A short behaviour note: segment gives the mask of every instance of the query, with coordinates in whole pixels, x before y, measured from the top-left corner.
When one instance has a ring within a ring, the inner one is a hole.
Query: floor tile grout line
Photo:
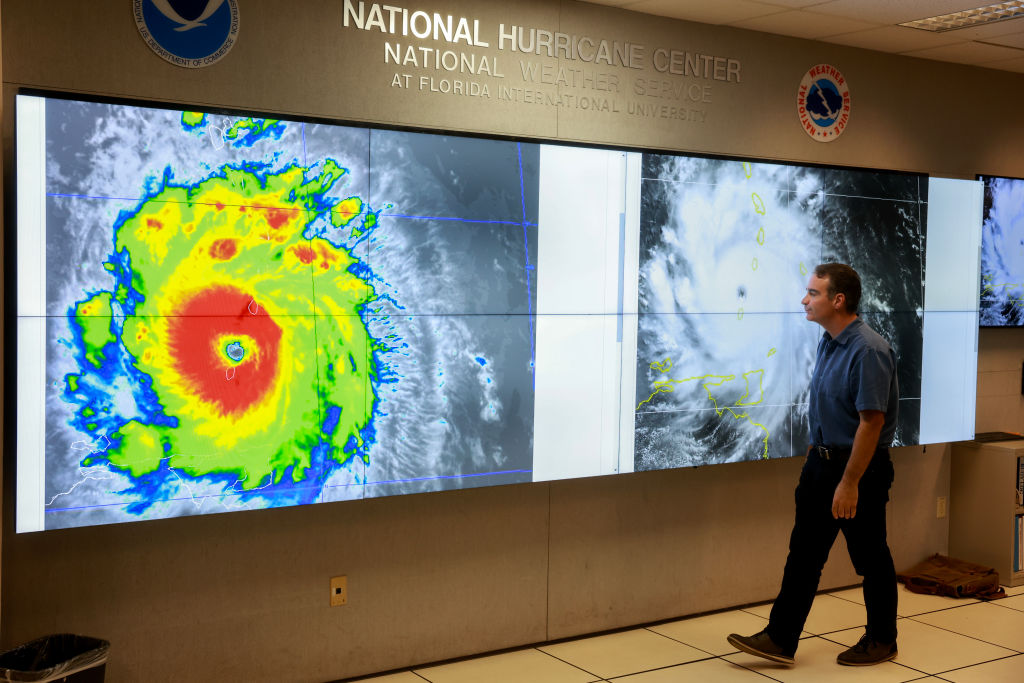
[[[553,654],[540,649],[540,646],[532,648],[535,650],[545,655],[585,673],[590,676],[593,676],[600,680],[605,680],[605,677],[597,674],[582,667],[566,660]]]
[[[742,653],[738,651],[719,655],[708,653],[709,657],[633,672],[627,673],[609,678],[605,678],[570,662],[535,647],[531,648],[556,660],[566,664],[586,674],[598,678],[592,683],[609,683],[615,678],[642,674],[714,660],[720,660],[728,665],[737,667],[777,682],[781,680],[773,677],[757,669],[753,669],[738,663],[730,661],[726,657]],[[900,662],[892,662],[903,668],[916,673],[921,673],[920,677],[913,679],[908,679],[908,683],[925,678],[933,677],[946,681],[941,676],[945,674],[988,664],[1006,659],[1022,656],[1023,653],[1017,652],[1005,647],[1015,653],[993,659],[953,668],[936,673],[929,673]],[[663,634],[656,634],[676,642],[706,653],[707,651]],[[839,645],[845,644],[825,637],[826,634],[814,634],[808,638],[818,638]],[[429,683],[431,679],[427,678],[415,669],[407,669],[407,671]],[[959,635],[984,642],[979,639],[957,633]],[[935,627],[945,630],[940,627]]]
[[[714,660],[720,660],[730,665],[739,667],[752,672],[760,674],[772,680],[778,681],[779,680],[766,675],[756,670],[748,668],[725,659],[724,657],[741,653],[737,651],[723,655],[713,655],[704,658],[642,670],[611,677],[611,679],[604,679],[607,680],[650,673],[652,672],[671,669]]]
[[[1011,610],[1013,611],[1020,612],[1024,613],[1024,608],[1009,607],[1005,605],[999,604],[1001,600],[994,600],[990,603],[1005,609]]]
[[[395,670],[385,673],[377,673],[364,675],[351,678],[340,679],[342,683],[372,683],[379,678],[395,676],[408,673],[427,683],[434,683],[413,668],[404,668],[406,669]]]
[[[772,680],[779,681],[779,679],[774,678],[760,671],[754,669],[750,669],[725,658],[733,655],[742,654],[740,650],[733,650],[729,652],[718,654],[711,652],[692,644],[656,631],[651,631],[668,639],[701,652],[707,653],[710,657],[690,661],[661,668],[671,668],[675,666],[684,666],[701,662],[716,659],[721,661],[727,664],[741,668],[763,676]],[[643,627],[647,630],[653,630],[649,627]],[[732,610],[738,612],[744,610]]]
[[[760,675],[779,683],[783,683],[783,679],[772,676],[759,669],[752,668],[738,663],[728,662],[743,669]],[[781,671],[789,671],[792,667],[782,665],[775,667]],[[762,667],[764,664],[762,661]]]
[[[837,595],[834,593],[824,593],[821,595],[828,595],[835,598],[854,604],[858,605],[863,606],[863,603],[844,597]],[[851,590],[849,589],[842,589],[845,590]],[[817,595],[814,597],[818,597]]]
[[[976,637],[965,634],[924,622],[916,621],[918,623],[940,629],[954,634],[963,637],[1004,649],[1014,653],[975,663],[942,671],[941,673],[947,673],[990,663],[1019,656],[1024,655],[1024,652],[1008,647],[980,639]],[[900,662],[893,662],[912,671],[916,671],[921,673],[925,676],[934,676],[938,677],[939,673],[930,673],[916,668]],[[812,637],[818,637],[841,646],[845,644],[829,638],[826,636],[835,633],[850,629],[841,629],[825,634],[817,634]]]
[[[893,660],[890,662],[910,671],[920,673],[924,677],[935,675],[901,662]],[[828,642],[836,644],[842,647],[850,647],[849,645],[823,636],[817,636]],[[910,680],[916,680],[915,678]]]
[[[919,613],[922,614],[940,611],[945,611],[969,606],[986,602],[998,603],[998,600],[987,601],[970,597],[957,599],[968,601],[961,604],[956,604],[929,610]],[[853,600],[845,597],[839,596],[833,593],[822,593],[814,597],[819,597],[819,595],[828,595],[863,607],[864,603]],[[913,615],[900,615],[903,616],[915,616]],[[928,595],[926,594],[914,594],[917,595]],[[945,597],[943,596],[933,596],[936,597]],[[1014,597],[1009,595],[1006,597]]]
[[[964,637],[1007,650],[1020,654],[1024,654],[1024,651],[998,644],[973,636],[956,631],[952,629],[921,621],[909,617],[911,621],[949,632]]]
[[[805,637],[801,637],[801,639],[809,637],[823,637],[845,631],[864,628],[865,624],[859,624],[853,626],[837,628],[833,630],[816,633],[808,631],[803,631],[811,635]],[[902,620],[913,620],[910,616],[898,616],[897,623]],[[933,613],[935,612],[927,612],[915,616],[922,616]],[[1005,648],[1009,650],[1014,648]],[[925,622],[916,622],[919,623],[927,623]],[[937,610],[941,612],[945,610]]]
[[[687,662],[683,662],[661,666],[657,666],[652,668],[642,670],[623,674],[611,677],[612,678],[620,678],[628,676],[632,676],[651,673],[657,671],[672,669],[678,667],[705,661],[709,661],[717,657],[709,657]]]
[[[751,668],[742,664],[725,659],[725,656],[731,656],[734,654],[744,654],[739,652],[729,654],[717,657],[719,659],[731,665],[758,675],[760,675],[773,681],[777,681],[779,683],[783,683],[782,679],[771,676],[758,669]],[[785,670],[789,670],[789,667],[785,667]],[[779,667],[783,668],[784,664]]]
[[[942,675],[971,668],[989,664],[1006,659],[1011,659],[1015,657],[1020,657],[1023,653],[1015,653],[1017,654],[1008,655],[985,661],[950,669],[934,674],[929,674],[936,677],[941,677]]]
[[[649,627],[644,627],[645,630],[674,642],[707,654],[711,657],[718,657],[722,656],[705,649],[659,632],[655,631]],[[739,651],[735,651],[727,654],[733,654]],[[702,660],[694,660],[697,661],[704,661]]]
[[[1019,654],[1024,654],[1024,651],[1015,648],[985,640],[981,638],[957,631],[951,628],[940,626],[916,619],[908,617],[908,619],[917,623],[935,628],[983,643]]]
[[[901,618],[911,618],[928,614],[934,614],[940,612],[946,612],[982,603],[979,601],[978,601],[967,604],[950,606],[913,614],[905,615],[897,615]]]
[[[708,655],[707,657],[702,657],[684,662],[680,662],[673,664],[621,674],[621,676],[614,676],[611,678],[617,678],[648,673],[655,671],[693,664],[717,659],[725,661],[730,664],[735,664],[724,659],[724,657],[739,654],[739,650],[719,655],[664,634],[651,630],[650,627],[642,627],[642,629],[670,641],[684,646]],[[571,665],[591,675],[595,674],[574,664],[567,662],[559,657],[550,653],[545,654]]]
[[[898,620],[902,620],[907,619],[914,620],[914,617],[918,617],[970,606],[982,603],[984,601],[976,601],[969,604],[959,605],[918,613],[911,615],[898,615]],[[857,625],[837,628],[829,631],[823,631],[819,633],[808,631],[805,628],[803,632],[810,634],[810,636],[820,636],[857,628],[865,626],[862,624]],[[756,613],[744,608],[738,608],[734,611],[744,612],[762,618],[766,618]],[[863,606],[862,604],[850,601],[853,604]],[[1010,610],[1015,608],[1006,608]],[[1013,610],[1017,612],[1022,610]],[[1014,648],[1005,648],[1009,650]]]
[[[937,612],[951,610],[985,602],[981,600],[970,598],[971,602],[943,607],[932,610],[929,610],[911,615],[897,615],[901,618],[904,618]],[[821,595],[827,595],[864,607],[864,603],[860,602],[844,597],[839,596],[832,593],[824,593]]]
[[[900,662],[893,662],[908,670],[922,674],[922,678],[933,677],[941,679],[942,674],[962,670],[1024,655],[1024,651],[998,644],[948,628],[928,623],[917,618],[940,612],[946,612],[963,607],[967,607],[989,601],[975,600],[967,604],[955,605],[910,615],[901,615],[898,619],[912,621],[995,647],[1009,651],[1011,654],[931,674]],[[772,680],[778,680],[756,669],[752,669],[731,661],[725,658],[741,653],[737,651],[720,654],[716,654],[681,640],[652,630],[649,625],[641,628],[671,641],[709,655],[702,658],[665,666],[624,674],[618,677],[635,675],[718,659],[732,666],[738,667]],[[540,649],[544,644],[531,648],[586,674],[597,678],[594,683],[611,681],[581,667]],[[811,633],[800,640],[819,638],[838,645],[844,644],[828,637],[833,634],[857,628],[854,626],[821,633]],[[749,608],[771,603],[769,601],[758,605],[722,610],[723,613],[733,612],[749,614],[763,619],[761,615],[752,612]],[[406,671],[429,683],[431,681],[415,669],[410,668]],[[846,602],[862,606],[862,604],[847,598],[828,593],[822,593],[822,595],[830,595]],[[993,601],[999,606],[1012,611],[1022,611],[1015,608],[998,605],[998,601]],[[482,653],[479,657],[486,656]]]
[[[645,626],[643,629],[668,640],[707,654],[709,658],[716,658],[722,656],[720,655],[706,650],[697,646],[659,632],[652,630],[650,626]],[[733,654],[739,651],[734,651],[726,654]],[[703,659],[693,661],[702,661],[708,658],[701,658]]]

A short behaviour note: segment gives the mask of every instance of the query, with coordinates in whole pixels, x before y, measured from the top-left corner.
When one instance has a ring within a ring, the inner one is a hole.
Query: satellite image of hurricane
[[[987,178],[985,184],[984,207],[982,235],[980,322],[982,326],[1001,327],[1024,326],[1024,180],[1001,178]]]
[[[46,354],[45,525],[50,528],[289,505],[531,480],[533,378],[538,152],[534,145],[51,99],[46,101],[46,311]]]
[[[639,311],[635,435],[635,469],[646,470],[802,455],[807,447],[807,391],[821,328],[805,319],[800,303],[813,266],[826,261],[848,262],[861,274],[864,289],[860,310],[865,321],[891,342],[898,355],[901,405],[897,444],[913,444],[918,439],[923,307],[923,208],[925,185],[916,175],[861,172],[665,155],[644,155],[641,194]]]

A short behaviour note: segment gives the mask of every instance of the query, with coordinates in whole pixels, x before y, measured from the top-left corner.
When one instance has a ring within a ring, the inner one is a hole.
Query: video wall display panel
[[[901,405],[896,444],[918,443],[924,289],[924,209],[927,198],[927,178],[911,174],[874,173],[663,155],[645,155],[641,220],[639,336],[636,439],[636,469],[655,469],[795,454],[807,445],[807,390],[821,328],[805,322],[797,301],[815,264],[827,261],[850,263],[861,275],[866,293],[859,310],[863,319],[893,344],[898,358]]]
[[[38,385],[19,384],[20,390],[37,392],[38,419],[25,404],[22,444],[43,433],[38,463],[45,528],[293,504],[530,480],[532,419],[531,261],[536,259],[537,145],[333,126],[49,98],[19,100],[19,133],[38,135],[41,193],[23,193],[19,200],[21,271],[18,307],[22,363],[36,353]],[[26,143],[17,149],[21,161],[38,150]]]
[[[982,176],[985,188],[984,199],[981,260],[980,324],[984,327],[1024,327],[1024,179],[990,176]]]
[[[806,449],[807,389],[820,327],[805,320],[800,304],[811,267],[825,260],[849,261],[864,277],[863,317],[896,347],[900,364],[901,410],[898,444],[926,443],[938,433],[924,416],[942,414],[942,429],[970,438],[974,401],[958,373],[953,391],[923,392],[954,362],[968,374],[976,354],[977,312],[959,302],[976,284],[957,285],[955,306],[929,296],[928,263],[957,257],[965,231],[930,217],[928,177],[443,135],[20,93],[17,99],[17,531],[27,531],[799,455]],[[961,200],[977,188],[944,184],[941,196]],[[931,312],[943,315],[940,334],[928,335]]]

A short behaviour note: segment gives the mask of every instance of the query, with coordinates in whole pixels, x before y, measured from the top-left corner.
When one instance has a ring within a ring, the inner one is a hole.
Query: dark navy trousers
[[[867,616],[866,633],[872,640],[888,644],[896,641],[897,586],[893,560],[887,542],[885,510],[893,477],[893,468],[887,449],[878,449],[859,483],[858,502],[854,519],[834,519],[831,510],[834,493],[845,469],[846,458],[828,460],[812,451],[805,462],[796,491],[796,514],[781,589],[771,611],[767,633],[777,645],[794,652],[817,590],[822,570],[838,532],[843,532],[855,572],[863,578],[863,590]]]

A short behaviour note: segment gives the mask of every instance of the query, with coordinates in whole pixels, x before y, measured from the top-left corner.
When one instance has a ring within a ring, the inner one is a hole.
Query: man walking
[[[862,577],[867,618],[866,631],[858,643],[838,656],[838,664],[857,666],[876,664],[897,657],[896,632],[897,587],[894,566],[886,538],[885,508],[894,473],[888,450],[897,428],[898,390],[895,355],[889,344],[856,315],[862,290],[859,275],[846,264],[828,263],[815,267],[802,302],[807,318],[824,328],[810,385],[809,420],[811,443],[796,491],[796,514],[781,589],[771,611],[767,628],[752,636],[728,635],[728,641],[739,650],[777,662],[792,664],[802,629],[814,599],[822,569],[839,530],[844,533],[854,570]]]

